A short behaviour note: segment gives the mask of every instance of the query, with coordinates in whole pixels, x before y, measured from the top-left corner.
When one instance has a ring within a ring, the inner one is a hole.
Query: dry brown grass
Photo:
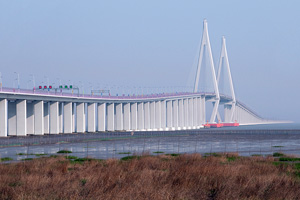
[[[155,200],[163,199],[299,199],[300,195],[300,182],[293,174],[293,166],[285,165],[276,166],[272,164],[274,158],[253,157],[249,158],[241,157],[235,160],[228,161],[227,156],[232,157],[238,155],[225,155],[218,157],[210,157],[204,158],[197,154],[192,154],[175,157],[163,155],[161,156],[143,156],[136,159],[125,161],[110,159],[102,162],[96,161],[85,162],[84,164],[72,164],[63,157],[53,158],[42,158],[27,162],[0,165],[0,199],[157,199]]]

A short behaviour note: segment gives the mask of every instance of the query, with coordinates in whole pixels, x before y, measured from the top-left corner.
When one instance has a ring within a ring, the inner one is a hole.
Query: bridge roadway
[[[86,95],[71,93],[36,90],[17,89],[7,88],[0,88],[0,137],[13,136],[40,135],[48,134],[92,132],[103,131],[155,131],[176,130],[197,129],[201,128],[206,121],[206,102],[215,98],[215,94],[211,93],[173,93],[130,96],[110,96]],[[244,105],[238,102],[234,112],[234,119],[239,122],[252,123],[265,123],[265,121]],[[230,107],[231,98],[224,95],[220,95],[220,104],[224,104],[224,120],[226,123],[226,112],[231,112]]]

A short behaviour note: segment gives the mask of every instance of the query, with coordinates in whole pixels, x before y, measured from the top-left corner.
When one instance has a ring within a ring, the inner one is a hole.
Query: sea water
[[[104,139],[94,140],[86,139],[79,142],[65,143],[67,142],[58,142],[54,144],[49,144],[43,145],[39,144],[19,146],[5,146],[0,149],[0,157],[10,157],[15,161],[19,161],[28,158],[37,158],[36,154],[48,154],[45,156],[56,155],[59,150],[68,150],[73,152],[69,155],[80,157],[88,157],[100,159],[117,158],[121,158],[125,156],[145,153],[155,155],[177,153],[175,154],[192,153],[197,153],[206,154],[218,152],[233,152],[243,156],[262,155],[271,155],[275,152],[280,152],[300,156],[300,124],[292,123],[288,124],[251,125],[235,127],[224,127],[217,130],[224,130],[220,133],[216,132],[210,133],[204,130],[190,135],[188,130],[182,134],[169,131],[165,134],[157,135],[144,135],[140,137],[131,136],[129,133],[127,137],[122,137],[122,133],[116,136]],[[296,130],[291,133],[286,134],[277,131],[276,134],[271,133],[265,134],[264,130]],[[255,134],[251,133],[241,134],[237,132],[231,134],[230,130],[256,130]],[[26,155],[17,155],[21,153]],[[48,136],[51,140],[52,136]],[[59,136],[53,136],[54,138]]]

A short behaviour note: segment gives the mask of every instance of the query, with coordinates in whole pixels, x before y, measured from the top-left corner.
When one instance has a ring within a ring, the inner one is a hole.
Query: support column
[[[194,116],[193,111],[194,111],[193,108],[193,99],[191,98],[189,99],[188,100],[188,113],[189,111],[188,120],[188,127],[189,129],[193,128],[193,114]]]
[[[196,109],[197,113],[197,128],[200,128],[202,125],[202,121],[201,117],[202,119],[201,114],[202,110],[201,109],[201,97],[198,97],[197,100],[197,111]]]
[[[193,129],[196,129],[198,125],[198,117],[197,119],[198,116],[197,111],[198,111],[197,107],[198,109],[197,104],[197,98],[193,98],[192,101],[193,99]]]
[[[225,104],[224,105],[224,122],[227,123],[229,122],[230,111],[231,105]]]
[[[64,120],[63,118],[64,126],[64,133],[72,133],[72,126],[73,128],[72,121],[73,116],[72,113],[72,102],[67,102],[69,103],[64,103],[63,106],[64,106],[63,109],[64,111],[63,116]]]
[[[161,102],[161,128],[164,130],[166,130],[167,126],[167,114],[166,105],[166,101],[164,100],[162,101]]]
[[[162,118],[161,105],[161,101],[156,101],[155,104],[155,126],[157,130],[162,130],[161,127],[162,129],[161,122],[162,124],[161,116]]]
[[[132,103],[131,106],[131,130],[135,130],[139,129],[136,127],[138,127],[137,112],[137,103]]]
[[[145,103],[141,102],[139,103],[138,104],[138,130],[142,131],[143,129],[144,131],[144,116],[145,118],[144,113],[144,104]]]
[[[7,110],[8,102],[7,104],[7,99],[2,99],[0,102],[0,137],[7,137],[8,132],[7,125],[8,121]]]
[[[172,111],[173,109],[172,100],[168,101],[167,102],[167,129],[170,130],[173,128],[173,122],[172,124],[173,120],[173,116]]]
[[[45,102],[44,105],[44,116],[43,114],[44,118],[44,134],[49,134],[50,132],[50,118],[49,114],[50,110],[49,112],[50,107],[49,102]]]
[[[16,101],[8,101],[8,135],[11,136],[16,136],[17,134],[16,128],[17,126],[17,120],[16,105]]]
[[[59,133],[63,133],[64,132],[63,129],[64,128],[63,125],[63,110],[64,104],[65,103],[61,102],[59,104]]]
[[[206,122],[206,102],[205,97],[201,97],[201,120],[202,124],[205,124]]]
[[[155,122],[156,122],[155,118],[156,116],[156,111],[155,113],[156,109],[155,108],[156,102],[154,101],[150,103],[150,127],[152,130],[156,130]]]
[[[130,103],[124,103],[123,106],[124,111],[123,116],[123,129],[127,131],[131,129],[130,124],[131,124],[130,107]]]
[[[178,100],[174,100],[173,103],[173,111],[172,109],[173,115],[173,126],[175,130],[179,130],[180,129],[178,125],[178,117],[179,119],[178,112]]]
[[[188,99],[184,99],[183,101],[184,107],[184,129],[188,129],[189,125],[189,112]]]
[[[85,117],[86,119],[85,114],[85,103],[76,103],[76,107],[77,121],[76,120],[77,128],[77,132],[80,133],[84,133],[86,130]]]
[[[145,118],[144,116],[145,122],[144,120],[145,125],[145,129],[148,130],[150,129],[150,104],[151,103],[147,102],[145,103],[144,104],[144,114]]]
[[[123,130],[123,105],[124,104],[120,103],[115,105],[117,106],[115,107],[116,111],[116,130]]]
[[[50,105],[50,134],[59,134],[59,102],[51,102]]]
[[[87,107],[88,117],[88,132],[96,132],[96,103],[88,103]]]
[[[26,120],[27,114],[27,105],[26,100],[19,100],[21,101],[17,101],[16,107],[17,119],[17,136],[26,136],[27,134],[27,124]]]
[[[178,125],[180,129],[183,129],[184,127],[184,108],[183,99],[179,99],[178,102]]]
[[[44,101],[38,101],[34,103],[34,134],[37,135],[44,135]]]
[[[98,104],[98,131],[105,131],[106,129],[106,103],[100,103],[102,104]]]
[[[28,134],[33,135],[34,133],[34,117],[35,119],[34,112],[34,103],[30,101],[27,101],[26,110],[27,108],[26,113],[27,111],[26,116],[27,135]]]
[[[76,111],[76,104],[74,103],[72,103],[72,133],[75,133],[76,131],[76,119],[75,115]]]
[[[111,104],[107,104],[107,130],[110,131],[114,131],[115,129],[114,122],[114,118],[115,112],[114,103],[109,103]]]

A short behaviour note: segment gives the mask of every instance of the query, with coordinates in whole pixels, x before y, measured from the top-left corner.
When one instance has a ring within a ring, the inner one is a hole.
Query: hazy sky
[[[300,0],[290,0],[253,0],[249,1],[233,0],[208,1],[192,0],[158,0],[144,1],[138,0],[76,1],[50,0],[46,1],[36,0],[0,0],[0,72],[2,72],[4,86],[13,86],[16,78],[15,72],[20,73],[21,88],[32,87],[30,73],[35,75],[36,85],[45,84],[49,78],[50,84],[57,85],[60,79],[65,83],[79,85],[79,81],[83,82],[86,89],[91,85],[95,88],[111,86],[148,87],[156,87],[185,86],[194,79],[195,63],[201,38],[204,18],[208,19],[208,26],[214,59],[217,65],[220,53],[222,36],[226,36],[228,54],[237,98],[264,117],[275,119],[285,119],[300,122],[300,77]]]

